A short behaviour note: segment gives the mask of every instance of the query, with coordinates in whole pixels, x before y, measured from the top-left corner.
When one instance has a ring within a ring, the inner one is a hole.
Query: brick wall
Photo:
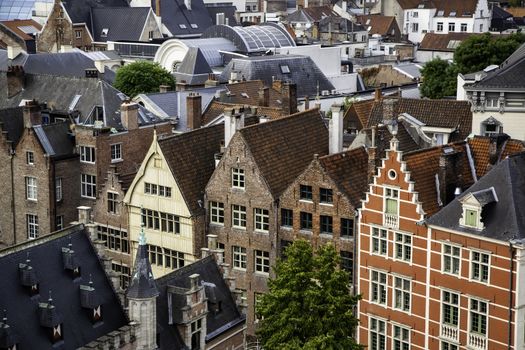
[[[11,143],[7,141],[6,135],[0,132],[0,164],[3,164],[0,168],[0,186],[2,189],[2,194],[0,197],[0,245],[10,245],[14,243],[13,230],[12,196],[12,189],[11,160]]]
[[[65,12],[59,2],[54,4],[54,6],[41,33],[39,35],[37,41],[37,52],[57,52],[57,39],[60,46],[67,46],[71,47],[73,44],[73,38],[74,36],[72,23],[67,20]],[[57,34],[61,32],[61,35]]]

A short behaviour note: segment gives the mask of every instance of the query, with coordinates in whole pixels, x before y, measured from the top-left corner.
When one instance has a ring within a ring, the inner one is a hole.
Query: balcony
[[[384,213],[384,221],[383,225],[386,227],[391,228],[398,228],[398,226],[399,216],[396,214],[392,214]]]
[[[446,340],[454,342],[458,342],[459,340],[459,328],[456,326],[444,324],[441,324],[440,333],[441,338],[445,339]]]
[[[487,350],[487,343],[488,343],[486,335],[479,334],[473,333],[469,333],[468,336],[468,349],[477,350]]]

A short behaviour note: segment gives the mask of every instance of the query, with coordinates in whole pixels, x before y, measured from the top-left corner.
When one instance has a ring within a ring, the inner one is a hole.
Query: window
[[[37,179],[34,177],[25,177],[26,191],[26,199],[36,201],[37,199]]]
[[[449,23],[448,27],[448,31],[450,32],[454,32],[455,30],[455,23]]]
[[[244,189],[245,187],[245,178],[244,169],[234,168],[232,168],[232,187],[235,188]]]
[[[98,322],[102,320],[101,309],[101,305],[98,306],[93,309],[92,320],[93,324],[94,323]]]
[[[255,231],[268,232],[269,230],[269,212],[267,209],[255,208],[254,211],[254,227]]]
[[[55,178],[55,198],[57,202],[58,202],[62,201],[63,197],[63,192],[62,187],[63,189],[62,182],[62,178],[58,177],[60,178]]]
[[[440,350],[459,350],[459,349],[458,345],[450,343],[443,341],[441,341],[441,346]]]
[[[27,151],[26,154],[26,164],[29,165],[34,165],[34,153],[31,151]]]
[[[487,326],[487,303],[483,301],[475,299],[470,299],[470,332],[471,332],[486,336]]]
[[[96,176],[87,174],[81,174],[81,195],[82,197],[91,198],[95,198],[96,196]]]
[[[467,32],[467,24],[465,23],[461,23],[460,28],[461,32]]]
[[[369,350],[386,350],[386,322],[375,318],[370,318],[370,326],[369,324],[370,333]]]
[[[464,221],[464,225],[476,228],[478,227],[478,210],[465,208],[464,211],[464,217],[463,215]]]
[[[112,270],[118,274],[120,278],[120,284],[121,288],[125,289],[129,286],[130,278],[130,270],[128,266],[123,264],[120,264],[112,262]]]
[[[282,65],[280,65],[280,69],[282,74],[288,74],[290,73],[290,69],[288,65],[284,64]]]
[[[187,26],[184,24],[179,24],[179,27],[182,29],[187,29]]]
[[[386,273],[381,272],[373,270],[370,270],[371,277],[370,279],[371,287],[370,289],[371,293],[370,302],[386,305],[387,295],[387,277]]]
[[[224,204],[220,202],[215,202],[211,201],[209,205],[210,205],[210,222],[214,224],[224,225]]]
[[[82,31],[80,30],[75,30],[75,38],[77,39],[81,39],[82,37]]]
[[[116,214],[117,213],[118,205],[118,194],[114,192],[107,192],[107,211],[110,213]]]
[[[348,251],[342,251],[340,252],[341,260],[341,268],[346,271],[350,274],[350,280],[352,280],[353,270],[353,253]]]
[[[191,28],[195,29],[199,28],[197,24],[192,24],[194,23],[190,24]]]
[[[418,23],[412,23],[412,32],[417,33],[419,29]]]
[[[479,31],[480,33],[483,32],[483,24],[480,24],[479,27]]]
[[[312,229],[312,214],[307,212],[300,212],[300,229],[303,230],[307,230],[311,231]]]
[[[387,231],[384,229],[373,227],[372,230],[372,249],[371,249],[373,254],[383,255],[387,256]]]
[[[148,39],[150,39],[150,40],[154,38],[154,31],[148,31]]]
[[[330,189],[320,188],[320,202],[329,204],[333,203],[333,198],[332,189]]]
[[[312,186],[304,185],[300,185],[300,199],[304,200],[308,200],[311,201],[313,197],[312,194]]]
[[[412,241],[412,237],[408,234],[399,233],[395,232],[395,255],[396,259],[397,259],[409,262],[411,261]]]
[[[487,283],[489,278],[489,274],[490,256],[489,254],[475,251],[471,251],[471,279],[480,282]]]
[[[199,319],[191,323],[191,350],[200,350],[201,348],[201,335],[202,323],[202,319]]]
[[[246,248],[237,246],[233,246],[233,268],[242,270],[246,270],[246,265],[247,259]]]
[[[268,274],[270,269],[270,263],[269,252],[265,251],[255,250],[255,271],[261,273]]]
[[[164,261],[165,265],[163,265],[167,268],[178,269],[185,266],[185,255],[184,253],[169,249],[165,248],[164,249]]]
[[[107,37],[109,30],[108,28],[103,28],[101,32],[101,37]]]
[[[333,220],[331,216],[327,216],[321,215],[320,218],[320,229],[321,233],[330,234],[334,233],[333,232]]]
[[[443,22],[439,22],[437,23],[437,27],[436,31],[438,32],[442,32],[443,30]]]
[[[28,239],[33,239],[38,237],[38,216],[33,214],[28,214],[26,215],[26,219],[27,231]]]
[[[86,163],[94,163],[95,161],[95,149],[94,147],[86,146],[80,146],[80,161]]]
[[[155,157],[154,160],[154,167],[157,168],[162,168],[162,158],[158,157]]]
[[[288,227],[293,227],[293,211],[289,209],[281,209],[281,226]]]
[[[144,193],[147,194],[157,195],[158,191],[158,186],[154,184],[148,183],[144,183]]]
[[[129,243],[128,239],[128,235],[126,231],[111,227],[98,225],[97,228],[97,238],[104,242],[105,247],[111,250],[124,253],[130,253]]]
[[[160,247],[152,245],[147,245],[147,249],[149,253],[150,262],[152,265],[163,266],[163,249]]]
[[[62,340],[63,340],[62,324],[59,323],[51,328],[51,340],[54,345]]]
[[[180,232],[180,217],[173,214],[165,213],[147,209],[142,209],[142,223],[145,228],[149,229],[158,230],[164,232],[179,234]]]
[[[233,204],[235,205],[232,205],[232,227],[236,228],[245,229],[246,229],[246,208],[245,206],[237,205]]]
[[[395,276],[394,279],[394,308],[407,312],[410,312],[411,306],[411,280],[404,278]]]
[[[443,272],[457,275],[459,274],[460,268],[461,248],[453,245],[444,243],[442,248],[443,256]]]
[[[393,349],[396,350],[409,350],[410,348],[410,330],[407,328],[397,325],[393,325]]]
[[[172,191],[171,187],[169,187],[160,185],[158,186],[159,192],[159,196],[164,197],[171,198],[171,195]]]
[[[62,215],[60,215],[55,217],[55,229],[58,230],[62,230],[64,227],[64,216]]]
[[[442,293],[442,302],[441,300],[442,308],[442,316],[441,314],[442,323],[454,327],[458,327],[459,323],[459,294],[452,292],[443,290]]]
[[[399,192],[397,189],[385,188],[385,213],[395,215],[399,214],[398,213],[398,208]]]
[[[122,160],[122,144],[120,143],[116,144],[113,144],[110,146],[111,150],[111,162],[117,162]]]
[[[414,18],[418,18],[418,13],[419,12],[415,11],[413,12],[412,13],[412,17]]]

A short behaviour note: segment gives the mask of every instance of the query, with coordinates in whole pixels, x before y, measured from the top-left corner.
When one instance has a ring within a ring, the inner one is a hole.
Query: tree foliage
[[[167,85],[174,89],[175,85],[175,80],[172,75],[157,63],[155,63],[148,61],[137,61],[119,68],[117,72],[114,84],[114,87],[129,96],[133,97],[141,93],[159,92],[159,85]]]
[[[311,246],[307,241],[299,240],[286,249],[286,259],[278,261],[274,269],[277,277],[268,281],[269,292],[261,297],[257,303],[257,313],[261,321],[257,333],[265,350],[280,349],[309,349],[313,350],[334,349],[349,350],[361,348],[352,337],[358,323],[353,312],[359,297],[350,294],[350,281],[348,273],[338,267],[340,259],[332,245],[323,246],[314,254]]]
[[[426,63],[422,71],[423,81],[421,85],[421,92],[423,96],[431,98],[440,98],[456,94],[457,78],[457,73],[466,74],[476,72],[482,70],[491,65],[499,65],[507,59],[521,44],[525,42],[525,35],[521,33],[517,33],[503,37],[496,37],[488,33],[478,35],[474,35],[463,41],[455,50],[453,62],[451,63],[438,59],[432,60]]]

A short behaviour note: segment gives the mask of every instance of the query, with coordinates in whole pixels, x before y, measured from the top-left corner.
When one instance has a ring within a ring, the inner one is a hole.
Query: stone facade
[[[37,52],[58,52],[72,48],[74,45],[74,36],[73,25],[62,5],[60,2],[56,1],[50,14],[37,39]]]

